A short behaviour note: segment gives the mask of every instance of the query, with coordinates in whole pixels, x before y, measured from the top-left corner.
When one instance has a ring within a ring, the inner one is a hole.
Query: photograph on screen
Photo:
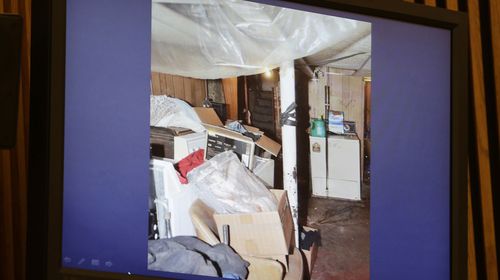
[[[240,0],[152,1],[150,122],[150,163],[149,220],[147,261],[149,270],[239,279],[369,279],[370,245],[370,177],[371,23]]]

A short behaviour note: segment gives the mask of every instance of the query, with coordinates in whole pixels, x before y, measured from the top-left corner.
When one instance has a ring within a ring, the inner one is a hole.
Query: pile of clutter
[[[212,108],[193,108],[177,99],[161,96],[152,96],[151,121],[152,128],[151,187],[150,207],[154,212],[154,217],[151,221],[148,262],[149,269],[183,273],[217,276],[236,279],[245,279],[249,276],[242,272],[242,266],[251,271],[252,259],[257,258],[260,265],[262,259],[281,263],[284,273],[288,270],[289,255],[294,251],[294,235],[293,223],[287,198],[286,191],[273,189],[274,171],[274,163],[271,157],[278,155],[281,146],[266,136],[258,129],[243,125],[238,122],[230,122],[225,127]],[[157,134],[162,129],[173,135],[173,145],[157,140],[168,138]],[[174,260],[179,258],[190,259],[198,265],[186,267],[177,264]],[[153,145],[164,144],[160,151],[168,150],[162,156],[155,155]],[[223,262],[229,258],[235,260],[233,270]],[[198,240],[202,244],[193,249]],[[218,247],[215,257],[211,255]],[[168,153],[172,158],[165,157]],[[207,266],[213,265],[216,269]]]

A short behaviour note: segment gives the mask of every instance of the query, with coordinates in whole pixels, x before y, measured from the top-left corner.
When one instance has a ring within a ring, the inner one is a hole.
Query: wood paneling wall
[[[360,140],[364,139],[364,84],[363,77],[353,76],[348,76],[328,75],[328,83],[330,87],[330,109],[344,112],[344,120],[349,121],[354,121],[356,125],[356,132]]]
[[[356,132],[360,141],[361,151],[364,151],[364,146],[365,106],[365,85],[364,78],[360,76],[351,76],[351,71],[346,71],[323,67],[324,73],[336,73],[339,75],[328,74],[320,78],[318,82],[311,81],[309,84],[309,94],[310,116],[318,119],[324,112],[324,85],[330,85],[330,109],[344,112],[344,120],[349,121],[354,121],[356,126]],[[360,159],[363,175],[364,157],[362,154]]]
[[[235,78],[228,78],[222,79],[222,81],[224,96],[226,105],[227,115],[228,119],[235,120],[239,119],[238,118],[238,81],[237,77],[233,77]]]
[[[31,0],[0,0],[0,13],[8,13],[19,14],[23,16],[23,29],[21,63],[21,79],[19,97],[17,140],[15,147],[9,150],[0,150],[0,272],[0,280],[20,280],[25,279],[25,268],[27,221],[27,177],[29,112],[30,72],[30,50],[31,28]]]
[[[153,72],[151,79],[151,89],[153,95],[166,95],[184,100],[188,102],[193,106],[201,107],[206,95],[206,80],[197,79],[173,75],[155,72]]]

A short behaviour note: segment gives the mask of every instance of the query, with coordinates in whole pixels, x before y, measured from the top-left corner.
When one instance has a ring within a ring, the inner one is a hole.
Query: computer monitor
[[[29,262],[33,269],[50,279],[66,275],[116,279],[158,279],[169,278],[200,279],[200,274],[182,274],[148,269],[148,199],[150,191],[149,159],[151,70],[151,41],[152,3],[134,0],[98,1],[80,0],[60,1],[52,3],[52,33],[50,53],[39,53],[34,56],[51,55],[53,60],[48,66],[51,90],[45,92],[51,106],[42,109],[40,122],[49,121],[50,125],[35,130],[32,136],[47,139],[48,150],[36,153],[31,166],[41,167],[31,173],[30,190],[42,186],[40,201],[31,201],[29,242],[47,256],[47,263]],[[393,1],[269,1],[253,2],[371,23],[372,66],[371,149],[370,256],[370,277],[374,279],[422,279],[465,278],[466,261],[466,208],[467,94],[467,45],[466,18],[463,14]],[[189,1],[190,5],[217,5],[218,1]],[[38,213],[37,205],[49,209],[48,217]],[[152,1],[161,4],[171,4],[178,1]]]

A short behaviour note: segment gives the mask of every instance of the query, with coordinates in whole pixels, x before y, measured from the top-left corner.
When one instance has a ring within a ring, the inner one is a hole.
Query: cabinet
[[[312,192],[314,196],[330,197],[354,200],[361,200],[360,146],[359,140],[357,136],[343,135],[332,135],[328,137],[328,173],[326,162],[326,145],[325,147],[326,138],[323,138],[310,136],[310,160],[311,174]]]

